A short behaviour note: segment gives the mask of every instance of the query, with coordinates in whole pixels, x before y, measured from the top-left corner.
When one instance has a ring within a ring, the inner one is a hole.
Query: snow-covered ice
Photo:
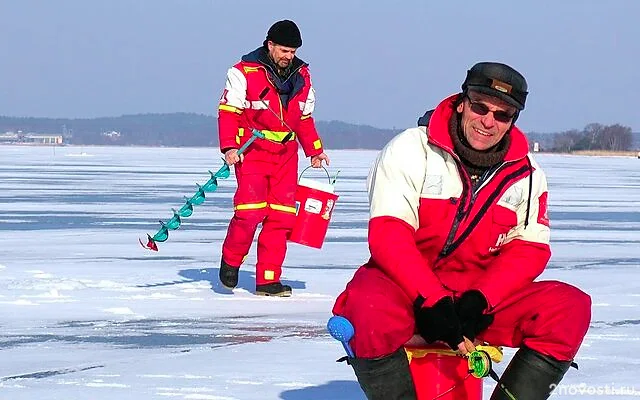
[[[232,210],[233,178],[221,180],[217,191],[195,210],[155,253],[142,249],[137,241],[158,230],[158,219],[166,221],[185,199],[222,164],[217,149],[101,147],[60,148],[0,146],[0,399],[202,399],[217,400],[281,399],[285,400],[364,399],[352,371],[346,364],[334,362],[343,354],[342,346],[326,333],[326,322],[335,298],[358,266],[367,259],[366,229],[368,213],[365,178],[376,151],[332,151],[332,174],[341,169],[336,186],[339,198],[323,250],[290,244],[283,279],[294,288],[294,296],[286,299],[253,296],[255,247],[241,271],[239,287],[232,293],[219,285],[217,279],[221,245]],[[563,156],[539,154],[537,158],[549,177],[553,256],[543,278],[565,280],[590,293],[593,299],[593,322],[578,357],[579,371],[571,369],[554,398],[631,398],[621,391],[640,388],[636,378],[640,370],[640,160],[632,158]],[[324,179],[321,171],[308,171],[311,179]],[[486,380],[486,398],[494,384]],[[604,394],[607,387],[620,392]],[[495,368],[501,373],[505,361]]]

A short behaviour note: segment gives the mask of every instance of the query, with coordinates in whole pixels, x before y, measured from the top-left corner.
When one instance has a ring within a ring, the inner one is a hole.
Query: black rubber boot
[[[551,357],[543,355],[528,348],[524,347],[519,349],[516,353],[500,379],[490,399],[493,400],[542,400],[547,399],[563,377],[571,365],[571,361],[558,361]]]
[[[413,381],[411,375],[407,355],[404,349],[400,349],[388,356],[376,359],[355,358],[349,359],[349,363],[352,365],[359,383],[365,394],[368,400],[416,400],[416,393]]]
[[[279,282],[275,282],[268,284],[260,285],[256,285],[256,295],[267,296],[290,297],[292,293],[292,288],[288,285],[284,285]]]
[[[229,289],[232,289],[236,287],[238,283],[239,267],[235,267],[228,264],[222,259],[221,260],[219,275],[220,280],[222,285]]]

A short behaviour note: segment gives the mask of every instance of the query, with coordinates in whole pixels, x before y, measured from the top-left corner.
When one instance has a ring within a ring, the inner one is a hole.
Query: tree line
[[[543,151],[568,153],[576,151],[591,150],[618,151],[624,151],[637,150],[638,144],[630,127],[619,125],[621,124],[606,125],[595,123],[590,123],[581,130],[574,129],[560,132],[549,135],[547,133],[544,137],[534,134],[528,136],[538,139]]]
[[[68,119],[0,117],[0,134],[9,131],[14,132],[62,135],[66,144],[81,145],[165,146],[170,147],[179,147],[196,146],[203,147],[219,145],[217,123],[217,116],[189,113],[170,113],[168,114],[142,114],[113,117],[85,119]],[[379,149],[400,131],[392,129],[381,129],[366,125],[351,124],[339,121],[317,121],[316,125],[326,148],[341,149],[359,148],[364,149]]]
[[[218,146],[217,120],[216,116],[190,113],[169,113],[165,114],[143,114],[87,119],[71,119],[0,117],[0,135],[5,132],[15,132],[57,135],[62,135],[66,144],[80,145],[165,146],[177,147],[194,146],[203,147]],[[538,142],[541,151],[556,152],[569,152],[581,150],[604,150],[621,151],[636,150],[639,145],[630,128],[619,124],[609,125],[591,123],[582,130],[572,130],[555,133],[527,133],[531,143]],[[326,147],[330,149],[380,149],[401,130],[376,128],[371,126],[346,123],[341,121],[317,121],[317,126]]]

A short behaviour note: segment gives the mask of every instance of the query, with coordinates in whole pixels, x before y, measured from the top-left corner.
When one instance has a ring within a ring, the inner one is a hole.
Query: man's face
[[[272,59],[279,68],[286,69],[291,63],[295,55],[297,49],[276,44],[271,41],[268,41],[268,46],[269,54]]]
[[[516,108],[497,98],[481,93],[469,91],[468,95],[456,109],[458,113],[461,113],[461,122],[464,135],[471,147],[477,150],[486,150],[494,146],[501,141],[504,136],[511,126],[516,112]]]

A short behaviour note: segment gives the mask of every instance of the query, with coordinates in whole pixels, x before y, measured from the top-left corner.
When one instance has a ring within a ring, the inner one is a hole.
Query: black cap
[[[469,90],[487,94],[498,98],[504,101],[520,110],[524,109],[528,89],[526,80],[520,73],[511,67],[505,64],[492,62],[479,62],[467,71],[466,79],[462,85],[462,89],[465,93]]]
[[[290,20],[282,20],[273,24],[268,31],[264,44],[266,48],[267,41],[271,41],[282,46],[297,48],[302,47],[302,40],[300,30],[294,22]]]

